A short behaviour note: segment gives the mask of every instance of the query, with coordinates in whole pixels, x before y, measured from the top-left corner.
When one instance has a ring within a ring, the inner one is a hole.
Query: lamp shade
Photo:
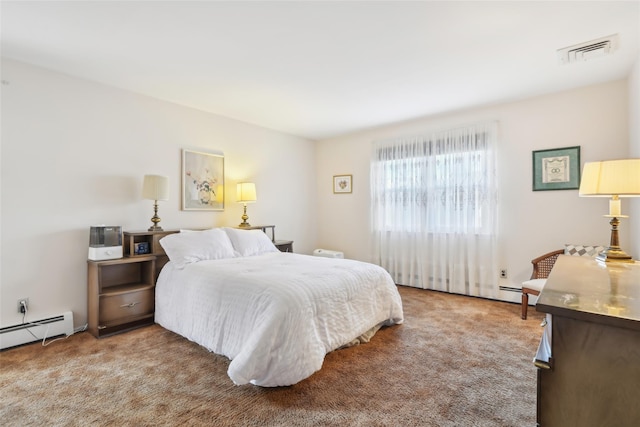
[[[612,196],[627,197],[636,197],[640,196],[640,159],[625,159],[621,160],[614,160],[585,163],[579,190],[579,196],[595,196],[608,197]]]
[[[144,177],[142,195],[144,199],[155,200],[168,200],[169,196],[169,180],[167,176],[155,175],[145,175]]]
[[[246,203],[247,202],[252,202],[257,201],[255,183],[250,182],[237,183],[237,201]]]
[[[221,204],[224,203],[224,185],[219,185],[217,186],[216,197],[216,201]]]

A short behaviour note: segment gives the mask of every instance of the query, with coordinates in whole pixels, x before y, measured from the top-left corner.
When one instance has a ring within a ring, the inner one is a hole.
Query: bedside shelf
[[[164,254],[162,247],[158,241],[167,235],[175,233],[179,233],[179,230],[165,230],[163,231],[126,231],[123,233],[124,239],[124,254],[126,257],[130,257],[150,255],[157,255]],[[146,244],[147,251],[142,253],[136,251],[140,243]]]
[[[88,331],[97,338],[154,323],[156,256],[152,255],[141,256],[102,261],[88,261]]]
[[[289,240],[276,240],[275,242],[274,240],[274,245],[282,252],[293,252],[293,241]]]
[[[166,254],[159,241],[167,235],[181,232],[178,230],[166,230],[162,231],[124,231],[123,236],[124,256],[130,258],[142,257],[152,255],[156,257],[156,265],[155,278],[157,279],[161,269],[168,261]],[[135,249],[140,247],[140,243],[147,248],[147,253],[140,253]]]

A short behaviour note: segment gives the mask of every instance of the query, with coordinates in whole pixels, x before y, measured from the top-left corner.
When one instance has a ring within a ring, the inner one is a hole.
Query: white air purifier
[[[343,252],[324,249],[315,249],[313,253],[314,256],[330,258],[338,259],[342,259],[344,258],[344,254]]]
[[[122,258],[123,257],[122,234],[122,226],[107,226],[102,225],[90,227],[90,242],[88,254],[88,260],[98,261]]]

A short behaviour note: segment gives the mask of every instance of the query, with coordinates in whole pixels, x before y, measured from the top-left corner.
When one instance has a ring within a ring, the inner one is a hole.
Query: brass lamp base
[[[242,223],[240,223],[238,227],[248,227],[252,226],[247,222],[248,218],[249,218],[247,214],[247,207],[245,202],[244,207],[244,211],[242,216],[241,217],[242,221],[243,219]]]
[[[611,231],[610,246],[599,254],[596,258],[597,261],[606,263],[609,262],[622,262],[631,263],[635,262],[630,255],[628,255],[625,251],[621,249],[619,245],[618,228],[620,221],[618,217],[612,217],[610,222],[611,226]]]
[[[147,229],[149,230],[147,231],[163,231],[162,226],[161,228],[158,224],[161,220],[161,218],[157,215],[158,211],[158,206],[157,201],[155,201],[154,206],[154,216],[150,219],[153,223],[153,225]]]

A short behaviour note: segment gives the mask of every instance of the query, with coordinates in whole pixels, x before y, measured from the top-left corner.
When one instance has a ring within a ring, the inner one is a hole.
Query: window
[[[381,217],[386,220],[378,225],[380,229],[391,230],[442,232],[464,232],[469,231],[477,233],[487,232],[487,212],[483,207],[482,200],[487,194],[484,188],[487,182],[484,167],[486,163],[486,153],[479,150],[456,153],[387,160],[380,160],[376,167],[381,169],[384,179],[381,189],[376,192],[384,202],[380,207],[389,211]],[[429,215],[413,215],[415,209],[436,209]],[[455,215],[446,214],[447,211]]]
[[[374,142],[371,166],[371,217],[374,252],[380,264],[390,272],[397,284],[489,297],[495,293],[497,201],[497,191],[495,157],[496,123],[471,126],[419,137]]]
[[[425,231],[435,233],[490,233],[495,190],[491,188],[493,171],[492,152],[489,146],[490,135],[486,132],[479,132],[459,140],[452,138],[423,139],[404,142],[379,143],[375,148],[371,170],[373,187],[372,192],[375,221],[373,225],[376,230]]]

